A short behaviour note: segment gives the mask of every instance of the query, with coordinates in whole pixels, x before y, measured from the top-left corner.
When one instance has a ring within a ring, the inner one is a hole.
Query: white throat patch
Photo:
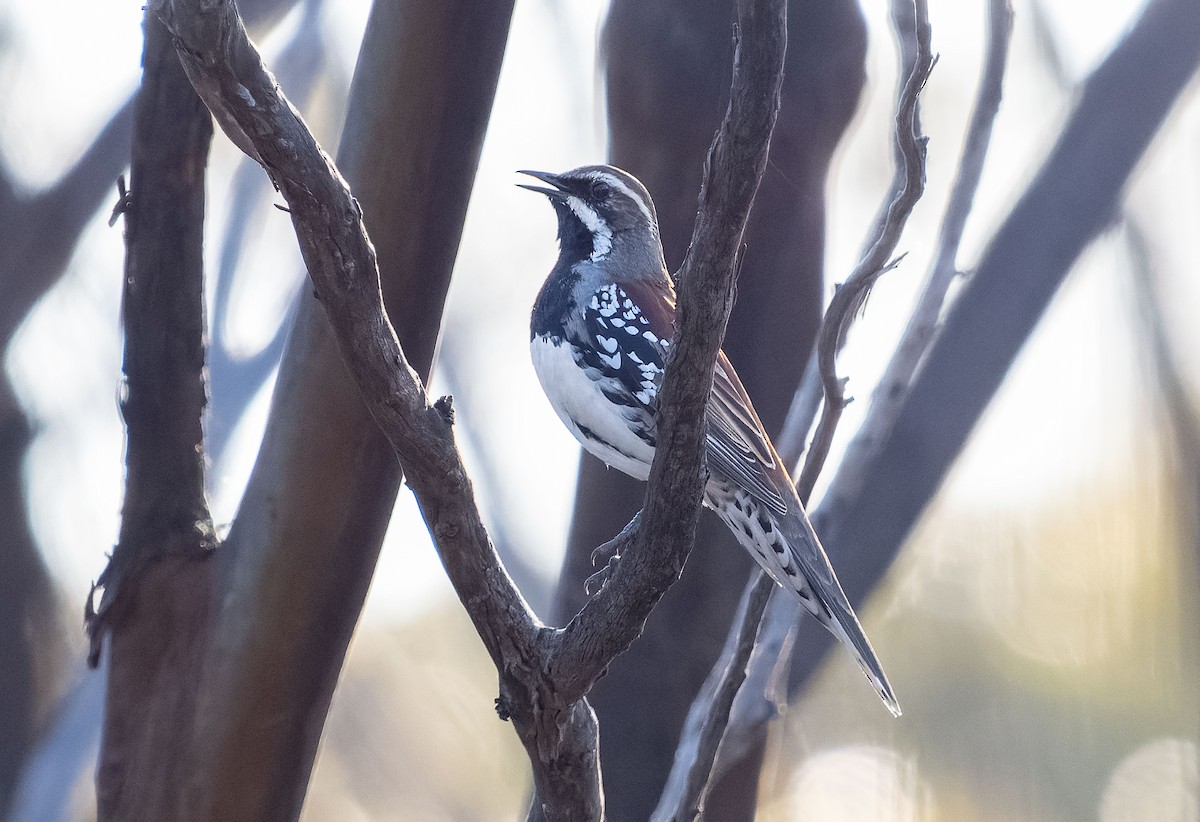
[[[570,196],[566,201],[569,208],[591,233],[593,238],[593,251],[590,259],[594,262],[603,258],[611,251],[613,234],[611,229],[598,213],[578,197]]]

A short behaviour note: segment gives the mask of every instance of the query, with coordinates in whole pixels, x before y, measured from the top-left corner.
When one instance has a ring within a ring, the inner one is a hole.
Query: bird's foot
[[[596,593],[605,585],[616,568],[621,556],[620,549],[628,527],[614,538],[596,547],[592,552],[590,557],[592,566],[596,567],[603,562],[603,566],[585,580],[585,592],[589,597]]]
[[[594,595],[600,591],[608,581],[616,567],[620,558],[619,554],[614,554],[605,566],[591,575],[586,579],[584,584],[585,592],[589,597]]]
[[[596,547],[592,552],[590,557],[592,566],[596,567],[603,561],[605,566],[588,577],[585,581],[585,591],[589,597],[599,591],[607,582],[616,568],[621,558],[621,549],[632,536],[640,524],[640,510],[618,535],[606,542]]]

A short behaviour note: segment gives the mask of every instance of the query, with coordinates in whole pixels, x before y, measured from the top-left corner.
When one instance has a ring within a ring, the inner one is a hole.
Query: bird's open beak
[[[546,172],[531,170],[518,170],[518,173],[531,176],[549,184],[554,188],[518,183],[518,187],[544,194],[553,200],[564,201],[567,195],[558,175]]]

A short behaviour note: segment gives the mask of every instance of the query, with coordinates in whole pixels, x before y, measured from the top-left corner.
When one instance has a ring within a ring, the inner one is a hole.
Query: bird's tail
[[[802,507],[793,506],[783,517],[774,517],[778,531],[789,549],[790,559],[798,566],[799,574],[778,573],[768,568],[781,584],[797,593],[806,609],[828,630],[849,649],[893,716],[900,717],[901,709],[881,664],[858,620],[836,576],[824,550]]]

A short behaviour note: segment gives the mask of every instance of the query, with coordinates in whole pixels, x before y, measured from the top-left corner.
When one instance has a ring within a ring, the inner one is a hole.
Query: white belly
[[[568,343],[552,344],[547,337],[535,337],[531,342],[531,353],[535,371],[552,406],[565,425],[587,451],[608,465],[642,481],[647,479],[655,450],[631,430],[625,417],[626,409],[608,401],[591,378],[577,365]],[[583,433],[581,427],[592,433],[591,438]]]

